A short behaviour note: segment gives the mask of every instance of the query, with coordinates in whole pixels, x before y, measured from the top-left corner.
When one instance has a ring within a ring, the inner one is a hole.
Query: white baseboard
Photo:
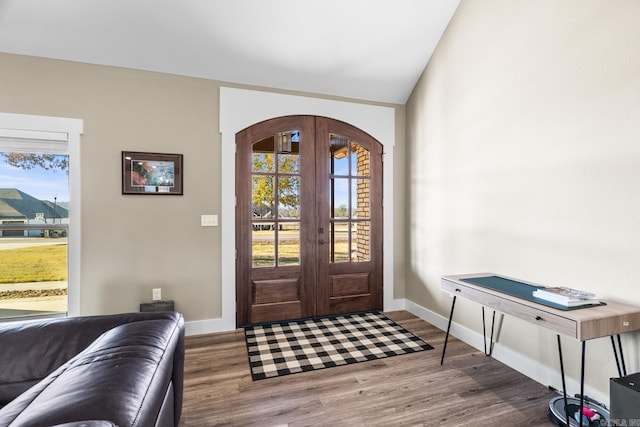
[[[560,370],[544,365],[513,349],[495,342],[492,356],[493,358],[543,385],[552,387],[560,391],[562,390],[561,374]],[[446,331],[448,319],[410,301],[405,300],[405,309],[442,330]],[[458,324],[454,321],[451,326],[450,334],[480,351],[484,351],[484,337],[476,332]],[[609,396],[599,390],[592,388],[585,384],[585,394],[597,401],[609,406]],[[569,397],[580,392],[580,380],[566,375],[565,379]]]
[[[189,336],[207,334],[211,333],[226,332],[231,331],[236,329],[235,325],[231,325],[225,322],[223,318],[217,318],[211,319],[197,321],[193,321],[185,322],[185,335]]]
[[[388,312],[390,311],[394,311],[405,310],[406,308],[406,300],[404,299],[392,299],[394,300],[384,302],[384,311]]]

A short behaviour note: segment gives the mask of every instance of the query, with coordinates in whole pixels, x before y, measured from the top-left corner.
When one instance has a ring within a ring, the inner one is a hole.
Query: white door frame
[[[221,153],[221,174],[223,185],[221,189],[221,249],[222,319],[215,329],[222,330],[231,330],[236,329],[235,280],[235,136],[237,132],[256,123],[272,118],[290,115],[308,115],[328,117],[346,122],[370,134],[384,146],[383,160],[384,164],[383,178],[384,210],[383,228],[384,248],[383,280],[384,292],[384,311],[401,309],[401,301],[393,299],[393,264],[394,260],[393,243],[393,150],[395,143],[395,112],[393,108],[340,101],[249,90],[225,87],[220,87],[220,128],[222,140]]]

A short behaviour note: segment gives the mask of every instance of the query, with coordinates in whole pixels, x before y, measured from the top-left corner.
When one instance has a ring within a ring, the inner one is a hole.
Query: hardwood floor
[[[439,365],[445,333],[404,310],[385,314],[433,346],[432,350],[344,366],[256,381],[251,380],[243,329],[225,333],[187,337],[184,403],[181,426],[397,426],[553,426],[548,417],[548,402],[556,394],[547,388],[454,338],[450,337],[444,366]]]

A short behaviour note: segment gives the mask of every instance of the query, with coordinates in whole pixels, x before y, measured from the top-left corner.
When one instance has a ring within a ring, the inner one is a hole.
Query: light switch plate
[[[204,227],[209,227],[218,226],[218,215],[201,215],[201,226]]]

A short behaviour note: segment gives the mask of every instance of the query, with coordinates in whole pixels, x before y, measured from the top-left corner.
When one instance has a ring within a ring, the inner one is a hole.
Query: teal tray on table
[[[484,277],[473,277],[459,280],[490,289],[533,302],[564,311],[586,308],[596,306],[607,305],[604,302],[596,300],[591,304],[570,307],[549,301],[533,296],[533,292],[538,289],[543,289],[546,287],[532,285],[514,280],[508,279],[498,276],[488,276]]]

